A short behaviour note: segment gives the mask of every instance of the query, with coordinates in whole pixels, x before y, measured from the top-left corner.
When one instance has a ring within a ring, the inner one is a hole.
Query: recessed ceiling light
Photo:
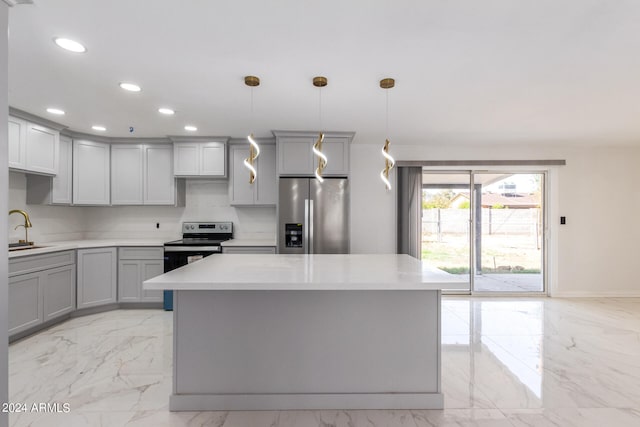
[[[54,38],[54,42],[60,47],[66,50],[76,53],[83,53],[87,51],[86,47],[80,43],[70,39],[58,37],[59,38]]]
[[[64,115],[65,113],[66,112],[60,109],[54,108],[48,108],[45,110],[49,113],[57,115]]]
[[[175,111],[169,108],[160,108],[159,107],[158,112],[167,115],[171,115],[175,114]]]
[[[106,127],[98,125],[94,125],[93,127],[92,125],[92,129],[94,130],[103,132],[106,131]]]
[[[199,129],[195,126],[189,125],[187,125],[183,128],[187,131],[189,131],[193,132],[198,130]]]
[[[140,86],[136,85],[137,84],[123,82],[118,85],[122,88],[122,89],[133,92],[140,92],[141,90]]]

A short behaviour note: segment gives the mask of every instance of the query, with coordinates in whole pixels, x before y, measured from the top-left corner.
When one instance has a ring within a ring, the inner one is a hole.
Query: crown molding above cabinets
[[[9,106],[9,116],[11,116],[25,120],[39,125],[44,126],[59,132],[60,132],[68,127],[61,124],[35,115]]]
[[[3,0],[8,6],[12,7],[17,5],[26,4],[33,4],[33,0]]]

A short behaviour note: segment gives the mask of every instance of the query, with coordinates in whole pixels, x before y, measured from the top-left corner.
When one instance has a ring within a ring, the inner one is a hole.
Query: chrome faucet
[[[29,216],[25,211],[16,209],[14,210],[9,211],[9,215],[13,214],[14,213],[18,213],[24,216],[25,222],[24,224],[20,224],[14,228],[16,229],[21,226],[25,228],[25,239],[23,240],[19,240],[19,243],[24,243],[28,245],[33,245],[33,242],[29,242],[28,237],[28,228],[32,228],[32,224],[29,218]]]

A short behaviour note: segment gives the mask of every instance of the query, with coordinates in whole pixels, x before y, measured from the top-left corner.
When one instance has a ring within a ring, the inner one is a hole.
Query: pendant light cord
[[[319,90],[319,123],[320,127],[319,131],[322,132],[322,87],[320,87]]]
[[[253,129],[253,123],[254,103],[254,88],[252,87],[250,87],[250,132],[248,133],[251,133]]]
[[[386,96],[386,106],[385,119],[386,117],[385,124],[385,129],[386,139],[389,139],[389,89],[385,90]]]

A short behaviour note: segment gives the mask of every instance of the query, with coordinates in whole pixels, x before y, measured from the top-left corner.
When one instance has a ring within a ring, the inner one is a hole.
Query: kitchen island
[[[442,289],[461,289],[466,285],[454,276],[426,266],[408,255],[248,255],[222,254],[207,258],[144,282],[144,289],[174,290],[174,329],[173,390],[170,399],[170,411],[303,409],[442,409],[440,345],[440,302]]]

